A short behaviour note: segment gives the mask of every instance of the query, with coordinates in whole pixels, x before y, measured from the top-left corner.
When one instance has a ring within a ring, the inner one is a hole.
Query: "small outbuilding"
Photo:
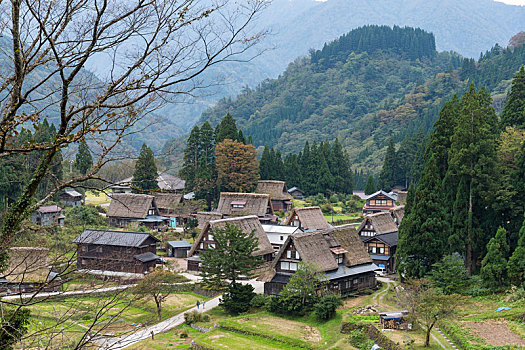
[[[185,240],[180,240],[182,241],[168,241],[167,244],[168,257],[182,258],[186,258],[188,254],[188,252],[191,248],[193,246],[189,242]]]
[[[408,311],[405,310],[401,311],[397,311],[380,313],[380,322],[383,329],[394,329],[405,330],[410,328],[407,319],[408,315],[409,315]]]
[[[55,226],[53,225],[63,226],[65,217],[62,213],[62,208],[56,205],[52,205],[48,206],[42,206],[37,209],[32,215],[32,222],[38,225],[43,226]]]
[[[299,200],[303,200],[305,199],[305,195],[304,191],[303,191],[297,187],[294,186],[288,190],[288,193],[294,198]]]
[[[65,189],[60,195],[60,202],[66,206],[81,206],[83,201],[83,195],[77,191],[73,189]]]

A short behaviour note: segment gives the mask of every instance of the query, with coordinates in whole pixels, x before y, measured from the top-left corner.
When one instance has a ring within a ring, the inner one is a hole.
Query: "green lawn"
[[[98,192],[98,194],[93,193],[95,192],[90,191],[86,191],[85,196],[85,204],[95,205],[99,205],[109,203],[111,199],[107,197],[105,193],[101,192]]]
[[[259,350],[290,349],[302,349],[302,348],[289,345],[258,336],[246,335],[242,335],[238,333],[231,332],[221,329],[215,329],[195,339],[196,343],[215,349],[255,349]]]

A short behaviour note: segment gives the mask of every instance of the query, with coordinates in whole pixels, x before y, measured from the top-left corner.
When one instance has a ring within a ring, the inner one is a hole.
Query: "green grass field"
[[[98,194],[93,193],[95,192],[90,191],[86,191],[85,196],[85,204],[94,205],[94,206],[104,204],[106,204],[110,202],[110,198],[107,197],[105,193],[101,192],[98,192]]]

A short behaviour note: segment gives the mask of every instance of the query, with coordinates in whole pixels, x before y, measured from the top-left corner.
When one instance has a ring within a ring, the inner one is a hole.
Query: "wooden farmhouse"
[[[289,217],[285,221],[284,225],[298,227],[303,231],[310,230],[318,230],[331,228],[332,226],[328,223],[321,210],[320,207],[304,207],[300,208],[294,208]]]
[[[295,199],[300,200],[304,200],[306,197],[305,193],[299,188],[294,186],[288,190],[288,193]]]
[[[397,207],[389,212],[382,212],[366,216],[357,230],[370,256],[379,267],[387,272],[393,272],[395,267],[394,255],[397,247],[398,235],[398,225],[395,220],[401,220],[404,213],[404,207]]]
[[[13,247],[9,249],[9,260],[7,269],[0,276],[0,293],[5,294],[9,294],[28,293],[37,291],[48,292],[55,292],[61,289],[62,282],[58,273],[51,271],[49,259],[49,249],[40,247]]]
[[[262,223],[277,223],[277,216],[275,216],[269,194],[249,193],[241,193],[221,192],[217,212],[221,213],[225,217],[235,217],[251,215],[257,216]]]
[[[157,184],[161,192],[178,193],[183,193],[185,186],[185,181],[175,176],[166,173],[158,172]],[[132,185],[133,177],[130,177],[120,181],[116,184],[110,187],[113,193],[132,193]]]
[[[262,226],[272,246],[277,253],[290,235],[302,232],[299,228],[295,226],[275,225],[269,225],[263,224]]]
[[[56,205],[51,205],[49,206],[42,206],[37,209],[32,215],[32,222],[38,225],[43,226],[56,226],[54,225],[63,226],[64,224],[65,217],[62,213],[62,208]]]
[[[387,193],[381,190],[370,195],[366,197],[366,202],[363,208],[363,212],[365,215],[370,214],[381,212],[387,212],[394,207],[395,207],[396,197],[395,195]]]
[[[137,227],[141,225],[154,229],[168,224],[170,219],[164,216],[160,216],[155,197],[150,195],[125,193],[117,193],[111,195],[111,201],[107,213],[109,220],[109,225],[116,227]]]
[[[66,206],[81,206],[83,201],[83,195],[75,190],[73,189],[66,189],[59,195],[60,199],[60,202]]]
[[[209,221],[222,219],[224,215],[218,212],[198,212],[197,215],[198,226],[197,227],[198,229],[203,230],[206,225]]]
[[[77,268],[81,269],[122,272],[143,274],[153,270],[159,257],[156,254],[156,246],[159,241],[157,238],[148,233],[142,233],[122,231],[104,230],[96,230],[86,229],[72,241],[77,244]]]
[[[274,211],[281,210],[285,212],[291,211],[293,197],[288,193],[285,181],[265,180],[260,180],[255,191],[257,193],[269,194],[271,199],[272,206]]]
[[[346,225],[328,229],[307,232],[290,235],[277,254],[269,270],[258,279],[264,282],[264,294],[269,295],[278,295],[289,281],[292,275],[298,270],[300,262],[307,262],[316,266],[326,274],[327,288],[344,296],[358,291],[376,286],[375,271],[377,267],[367,253],[354,227],[350,225]]]
[[[244,233],[248,234],[253,231],[259,242],[257,250],[252,254],[255,256],[260,256],[264,261],[269,262],[273,259],[274,250],[267,236],[262,227],[258,217],[254,215],[246,216],[209,221],[196,239],[191,249],[188,254],[188,272],[199,273],[202,260],[200,257],[201,252],[208,249],[212,249],[217,245],[213,239],[213,232],[217,229],[223,229],[228,224],[238,226]]]
[[[155,198],[155,203],[158,209],[160,216],[168,217],[169,221],[170,227],[176,227],[179,222],[183,222],[188,216],[188,214],[182,213],[181,206],[183,202],[183,195],[176,193],[162,193],[152,193]]]

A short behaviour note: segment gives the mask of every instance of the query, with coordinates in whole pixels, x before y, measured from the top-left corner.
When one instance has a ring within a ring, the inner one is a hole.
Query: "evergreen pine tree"
[[[521,285],[525,286],[525,214],[523,223],[519,233],[519,238],[517,246],[509,259],[507,267],[508,274],[510,281],[513,285],[519,286]]]
[[[436,191],[440,184],[440,180],[437,174],[437,169],[434,157],[430,157],[427,161],[423,175],[415,194],[415,200],[410,203],[411,207],[409,214],[405,216],[400,225],[399,230],[399,237],[398,248],[396,252],[396,261],[400,272],[408,277],[419,278],[424,277],[431,269],[432,265],[440,261],[445,254],[447,232],[449,228],[447,223],[444,219],[445,213],[439,191]]]
[[[215,144],[218,144],[226,139],[236,140],[239,138],[239,134],[237,128],[235,120],[228,112],[222,120],[217,126],[215,131],[216,137]]]
[[[237,141],[243,143],[243,144],[247,144],[246,138],[244,136],[242,130],[239,129],[238,135],[237,137]]]
[[[384,160],[383,166],[379,176],[378,183],[378,188],[386,191],[390,191],[396,184],[395,182],[397,162],[396,156],[396,152],[393,137],[390,137]]]
[[[509,247],[507,240],[506,230],[500,226],[497,231],[496,235],[491,239],[487,245],[487,253],[482,261],[481,274],[482,279],[486,287],[496,290],[500,289],[508,284],[507,267],[507,260],[509,252]]]
[[[375,182],[372,174],[369,174],[367,180],[364,190],[364,192],[367,196],[376,192]]]
[[[269,146],[265,145],[260,161],[260,176],[261,180],[271,180],[270,175],[271,169],[272,163],[271,165],[270,151]]]
[[[200,156],[200,130],[198,126],[194,126],[192,129],[188,138],[186,147],[184,151],[183,164],[181,169],[179,172],[179,176],[186,181],[186,190],[193,191],[195,186],[196,174],[198,170],[198,164]]]
[[[131,184],[132,188],[135,193],[145,193],[153,191],[158,189],[158,185],[157,180],[158,174],[153,153],[151,149],[144,143],[141,148],[140,152],[139,157],[135,165],[135,170],[133,175],[133,179]]]
[[[518,73],[514,77],[512,81],[511,91],[509,92],[501,117],[501,124],[503,129],[507,126],[513,126],[522,128],[525,127],[525,70],[523,64]]]
[[[283,181],[285,177],[284,172],[284,165],[281,153],[278,149],[275,153],[274,172],[274,176],[276,180],[278,180]]]
[[[77,153],[75,158],[74,167],[78,170],[80,174],[85,175],[90,168],[91,168],[93,164],[93,160],[87,144],[83,139],[79,145]]]

